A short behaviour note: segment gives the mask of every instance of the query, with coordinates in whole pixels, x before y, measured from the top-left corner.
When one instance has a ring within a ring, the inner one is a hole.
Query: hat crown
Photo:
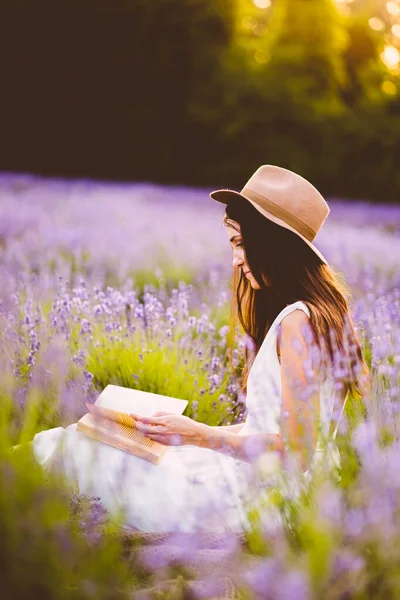
[[[310,241],[314,239],[327,217],[330,211],[329,207],[322,195],[311,183],[301,176],[287,169],[272,165],[263,165],[253,174],[240,192],[249,198],[259,207],[284,221],[303,235]]]

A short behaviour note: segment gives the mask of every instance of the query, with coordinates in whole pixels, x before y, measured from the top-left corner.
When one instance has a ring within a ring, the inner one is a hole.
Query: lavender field
[[[23,175],[2,175],[0,179],[1,377],[1,437],[0,534],[4,544],[1,566],[9,598],[26,598],[37,588],[45,598],[144,598],[235,597],[291,600],[393,598],[400,597],[400,416],[400,206],[378,205],[327,198],[332,211],[316,243],[353,292],[351,308],[372,374],[373,387],[367,398],[349,403],[337,437],[342,459],[342,480],[322,479],[296,505],[277,493],[272,500],[282,518],[272,523],[260,511],[246,548],[232,541],[204,556],[198,546],[183,545],[178,536],[156,552],[141,548],[121,562],[118,536],[105,534],[111,526],[99,502],[69,494],[33,468],[28,454],[9,456],[8,447],[28,441],[41,429],[72,423],[86,412],[84,404],[110,382],[189,400],[188,415],[211,425],[225,425],[243,420],[246,405],[237,380],[244,358],[245,337],[238,335],[233,357],[235,373],[231,369],[226,356],[232,262],[231,250],[222,224],[223,206],[209,199],[208,190],[140,184],[115,184],[87,181],[48,180]],[[189,566],[200,560],[198,583]],[[178,553],[182,570],[170,562]],[[169,587],[154,587],[170,580]]]

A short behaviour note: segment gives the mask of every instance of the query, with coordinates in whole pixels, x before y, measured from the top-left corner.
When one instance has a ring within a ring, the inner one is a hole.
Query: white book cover
[[[156,412],[161,411],[177,414],[182,414],[187,406],[188,401],[158,394],[128,388],[109,384],[101,393],[97,399],[95,405],[108,409],[125,413],[134,413],[140,416],[148,417],[153,416]]]

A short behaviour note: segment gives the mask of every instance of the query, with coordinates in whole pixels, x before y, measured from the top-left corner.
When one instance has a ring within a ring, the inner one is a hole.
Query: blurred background
[[[260,164],[275,164],[292,169],[312,181],[324,195],[389,203],[400,201],[400,0],[2,0],[0,8],[0,128],[1,132],[0,171],[28,173],[61,177],[160,183],[201,187],[219,186],[241,188]]]

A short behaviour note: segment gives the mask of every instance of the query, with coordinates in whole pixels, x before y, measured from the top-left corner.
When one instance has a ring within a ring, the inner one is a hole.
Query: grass
[[[161,336],[149,336],[137,330],[131,337],[112,341],[104,335],[96,335],[95,343],[89,347],[86,367],[94,376],[93,382],[95,387],[101,391],[108,383],[177,398],[188,400],[188,405],[184,414],[190,417],[210,425],[220,425],[232,418],[232,406],[228,403],[221,403],[218,398],[224,393],[229,382],[229,376],[225,371],[222,379],[213,391],[208,375],[209,371],[199,359],[194,339],[191,343],[180,344],[184,339],[179,337],[166,346]]]

